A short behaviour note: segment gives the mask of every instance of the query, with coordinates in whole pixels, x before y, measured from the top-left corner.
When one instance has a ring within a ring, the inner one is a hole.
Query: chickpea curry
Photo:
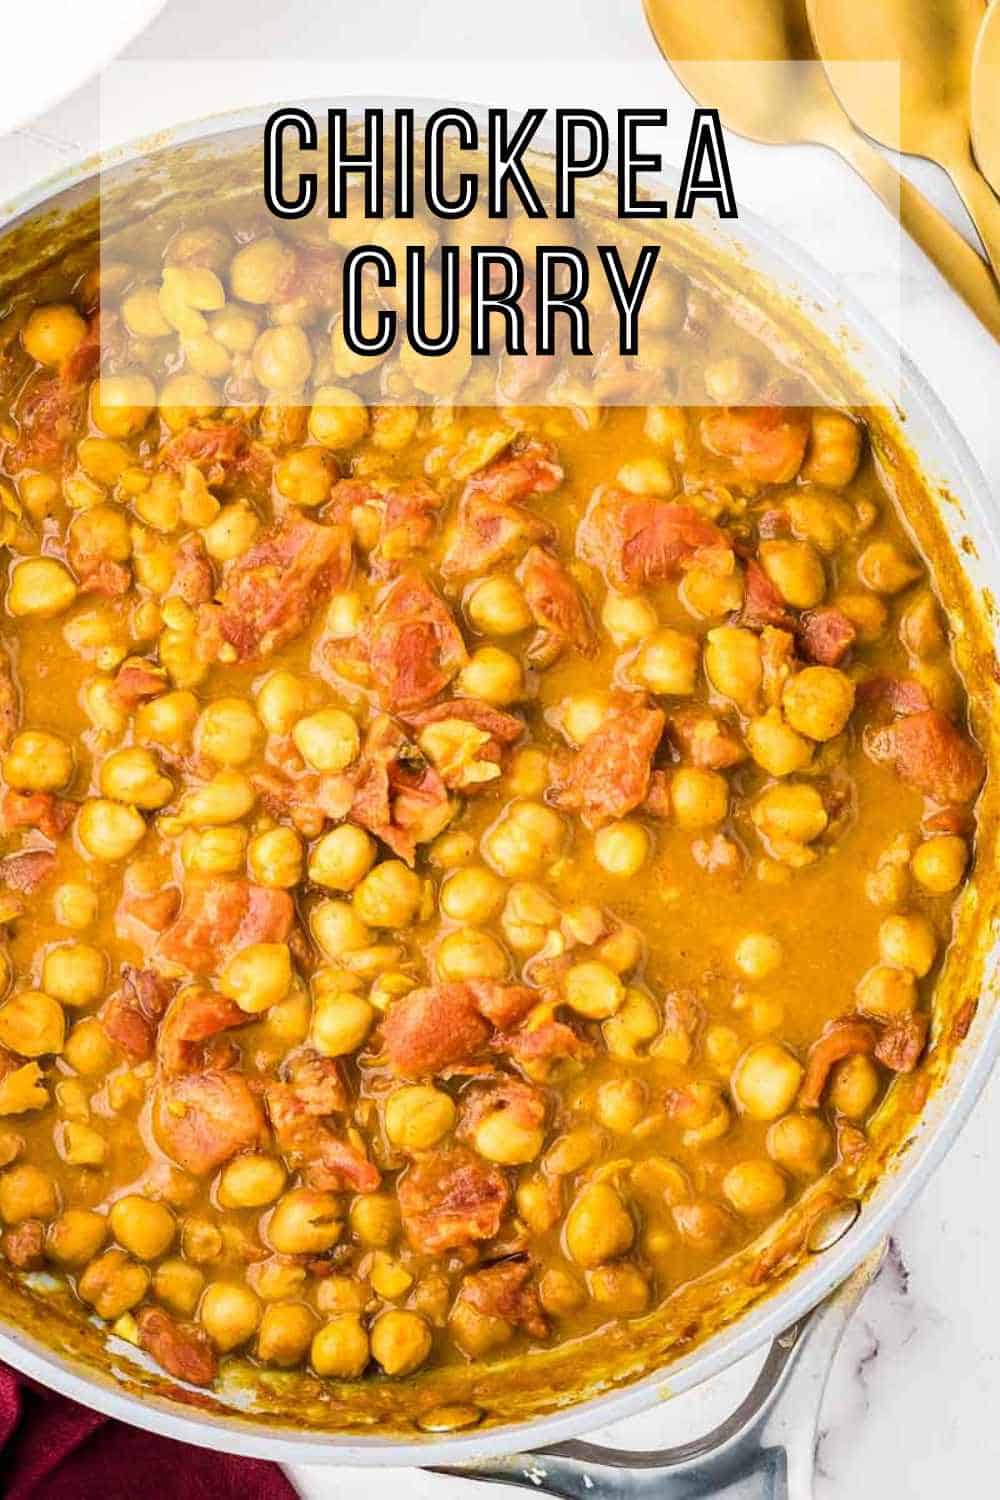
[[[348,1381],[546,1348],[643,1315],[753,1241],[832,1168],[864,1154],[866,1120],[925,1048],[933,989],[973,850],[975,802],[985,774],[936,591],[867,437],[865,412],[788,404],[788,372],[700,288],[677,275],[672,338],[689,404],[627,408],[371,404],[346,388],[296,239],[194,224],[169,240],[160,272],[55,267],[11,299],[0,324],[0,481],[6,584],[0,684],[0,916],[6,933],[0,1027],[0,1253],[17,1273],[60,1273],[83,1308],[185,1383],[210,1386],[226,1356]],[[152,343],[164,349],[159,383],[135,368]]]

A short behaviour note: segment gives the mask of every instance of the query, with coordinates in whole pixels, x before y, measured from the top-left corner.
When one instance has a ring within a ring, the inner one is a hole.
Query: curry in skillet
[[[324,251],[264,227],[197,224],[174,236],[153,263],[49,268],[11,300],[0,324],[0,459],[5,592],[0,700],[0,915],[6,932],[0,1028],[0,1251],[14,1270],[63,1273],[80,1305],[184,1381],[209,1385],[227,1353],[327,1377],[389,1376],[566,1341],[645,1312],[753,1240],[829,1168],[864,1153],[866,1119],[924,1050],[936,976],[975,839],[974,804],[985,774],[930,570],[912,544],[858,412],[788,404],[790,375],[703,289],[677,273],[658,300],[664,356],[675,363],[678,406],[526,406],[545,371],[527,361],[503,406],[400,404],[429,374],[402,361],[390,377],[391,405],[361,397],[316,270]]]

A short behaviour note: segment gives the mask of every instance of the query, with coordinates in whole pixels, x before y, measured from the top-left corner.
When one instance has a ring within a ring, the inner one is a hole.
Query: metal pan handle
[[[664,1450],[626,1452],[580,1441],[437,1472],[518,1486],[573,1500],[690,1500],[710,1496],[733,1500],[812,1500],[815,1449],[821,1405],[833,1359],[851,1316],[881,1267],[885,1251],[883,1244],[823,1303],[774,1341],[754,1387],[727,1420],[695,1442]]]

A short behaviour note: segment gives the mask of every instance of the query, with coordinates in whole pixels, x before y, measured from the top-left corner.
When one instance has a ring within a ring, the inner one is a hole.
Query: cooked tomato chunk
[[[399,1182],[398,1193],[405,1231],[414,1249],[432,1255],[491,1239],[497,1234],[510,1198],[510,1188],[503,1173],[465,1148],[455,1147],[448,1150],[431,1152],[411,1164]]]
[[[242,659],[267,655],[305,630],[322,601],[346,582],[350,569],[351,544],[349,532],[342,526],[323,526],[289,512],[229,567],[219,594],[220,611],[217,628]]]
[[[467,660],[465,646],[450,611],[428,583],[417,574],[405,574],[389,585],[379,602],[370,628],[369,663],[375,688],[384,707],[392,713],[419,708],[443,690]]]
[[[153,1088],[153,1121],[156,1137],[163,1150],[183,1169],[199,1176],[214,1170],[238,1152],[260,1144],[267,1133],[262,1107],[241,1074],[233,1071],[218,1072],[209,1070],[159,1080]]]
[[[169,1374],[190,1384],[201,1386],[209,1385],[215,1377],[217,1366],[216,1355],[206,1332],[196,1324],[178,1322],[160,1308],[150,1306],[142,1309],[137,1320],[140,1347],[147,1351]]]
[[[608,584],[624,592],[677,577],[700,549],[725,546],[725,534],[690,505],[668,502],[615,490],[597,497],[578,528],[576,544],[579,557],[601,570]]]
[[[737,475],[757,484],[786,484],[795,478],[802,464],[810,433],[810,418],[808,410],[778,406],[724,408],[707,414],[702,421],[702,433],[706,444],[714,452],[730,460]]]
[[[873,758],[891,763],[899,776],[912,787],[940,803],[962,803],[970,801],[979,791],[985,776],[985,764],[982,753],[976,745],[939,711],[931,709],[901,716],[892,724],[871,734],[865,744]]]
[[[293,923],[293,904],[287,892],[262,888],[240,878],[192,877],[185,882],[180,912],[175,922],[163,934],[157,946],[158,957],[198,974],[211,972],[219,967],[226,954],[250,943],[282,943],[288,938]]]
[[[666,718],[662,710],[647,705],[640,699],[620,699],[610,710],[602,725],[590,735],[572,759],[556,791],[558,806],[578,813],[588,827],[596,828],[624,816],[642,803],[649,789],[651,764],[663,734]]]

